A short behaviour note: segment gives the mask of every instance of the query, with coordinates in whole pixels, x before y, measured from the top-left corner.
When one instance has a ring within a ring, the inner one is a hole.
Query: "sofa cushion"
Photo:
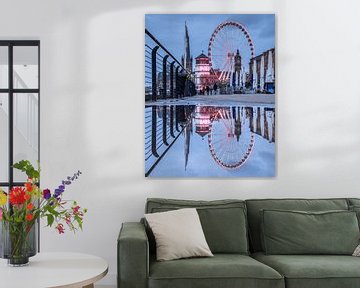
[[[146,213],[150,213],[163,212],[176,209],[185,208],[197,208],[204,234],[210,249],[213,253],[233,253],[248,254],[247,217],[245,202],[240,200],[227,200],[205,201],[179,200],[163,199],[147,199]],[[149,233],[149,239],[153,239],[151,233]]]
[[[325,254],[352,255],[359,242],[359,236],[360,236],[357,217],[355,212],[346,210],[340,211],[310,212],[295,211],[275,210],[262,210],[262,232],[264,248],[266,254]]]
[[[258,251],[262,251],[261,238],[261,228],[260,230],[261,217],[260,210],[269,209],[289,210],[310,211],[344,210],[348,210],[347,199],[255,199],[253,200],[246,200],[247,211],[248,215],[247,219],[248,221],[251,247],[254,252]]]
[[[263,253],[256,253],[251,255],[257,260],[273,268],[285,277],[286,288],[316,288],[320,287],[333,288],[356,288],[360,287],[360,258],[351,256],[335,255],[266,255]]]
[[[149,284],[149,288],[213,288],[232,288],[236,287],[257,288],[285,288],[284,279],[277,271],[245,255],[225,254],[216,254],[212,257],[206,259],[202,258],[184,259],[172,261],[158,262],[154,260],[150,261]]]

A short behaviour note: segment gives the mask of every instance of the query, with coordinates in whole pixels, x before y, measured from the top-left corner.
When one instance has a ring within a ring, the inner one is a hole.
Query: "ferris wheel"
[[[239,118],[235,120],[231,115],[230,109],[220,108],[213,119],[209,127],[208,142],[210,153],[215,162],[224,168],[231,169],[236,169],[245,164],[251,153],[254,147],[255,138],[254,133],[249,130],[251,129],[245,129],[245,123],[241,123]]]
[[[235,56],[238,50],[239,52],[243,63],[248,64],[251,58],[255,57],[255,47],[249,33],[241,23],[234,21],[226,21],[217,26],[217,27],[214,31],[209,41],[208,50],[208,55],[211,66],[219,82],[228,82],[234,69],[235,63]]]

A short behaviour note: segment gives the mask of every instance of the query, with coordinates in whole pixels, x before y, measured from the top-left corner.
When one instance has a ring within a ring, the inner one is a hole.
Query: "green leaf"
[[[33,166],[30,161],[26,160],[22,160],[18,162],[14,164],[13,163],[13,168],[15,168],[23,172],[25,172],[28,177],[34,179],[38,180],[40,177],[40,168],[36,169]]]
[[[48,226],[50,226],[51,227],[54,221],[54,216],[50,214],[47,215],[47,220],[48,224],[47,222]]]
[[[76,222],[77,222],[80,229],[82,230],[82,223],[83,225],[82,220],[79,216],[76,215],[74,218]]]

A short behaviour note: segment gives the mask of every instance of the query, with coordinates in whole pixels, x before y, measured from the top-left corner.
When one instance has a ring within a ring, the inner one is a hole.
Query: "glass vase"
[[[29,261],[29,257],[36,255],[37,249],[37,236],[36,238],[37,223],[36,223],[30,227],[28,222],[13,222],[1,221],[1,228],[0,257],[8,260],[8,266],[23,266],[28,265]]]

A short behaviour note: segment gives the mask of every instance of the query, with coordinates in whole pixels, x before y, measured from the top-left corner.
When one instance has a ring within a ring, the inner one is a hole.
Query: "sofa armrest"
[[[123,223],[119,235],[117,244],[118,270],[118,288],[146,288],[147,286],[149,270],[149,247],[148,240],[144,225],[140,223],[136,223]]]

